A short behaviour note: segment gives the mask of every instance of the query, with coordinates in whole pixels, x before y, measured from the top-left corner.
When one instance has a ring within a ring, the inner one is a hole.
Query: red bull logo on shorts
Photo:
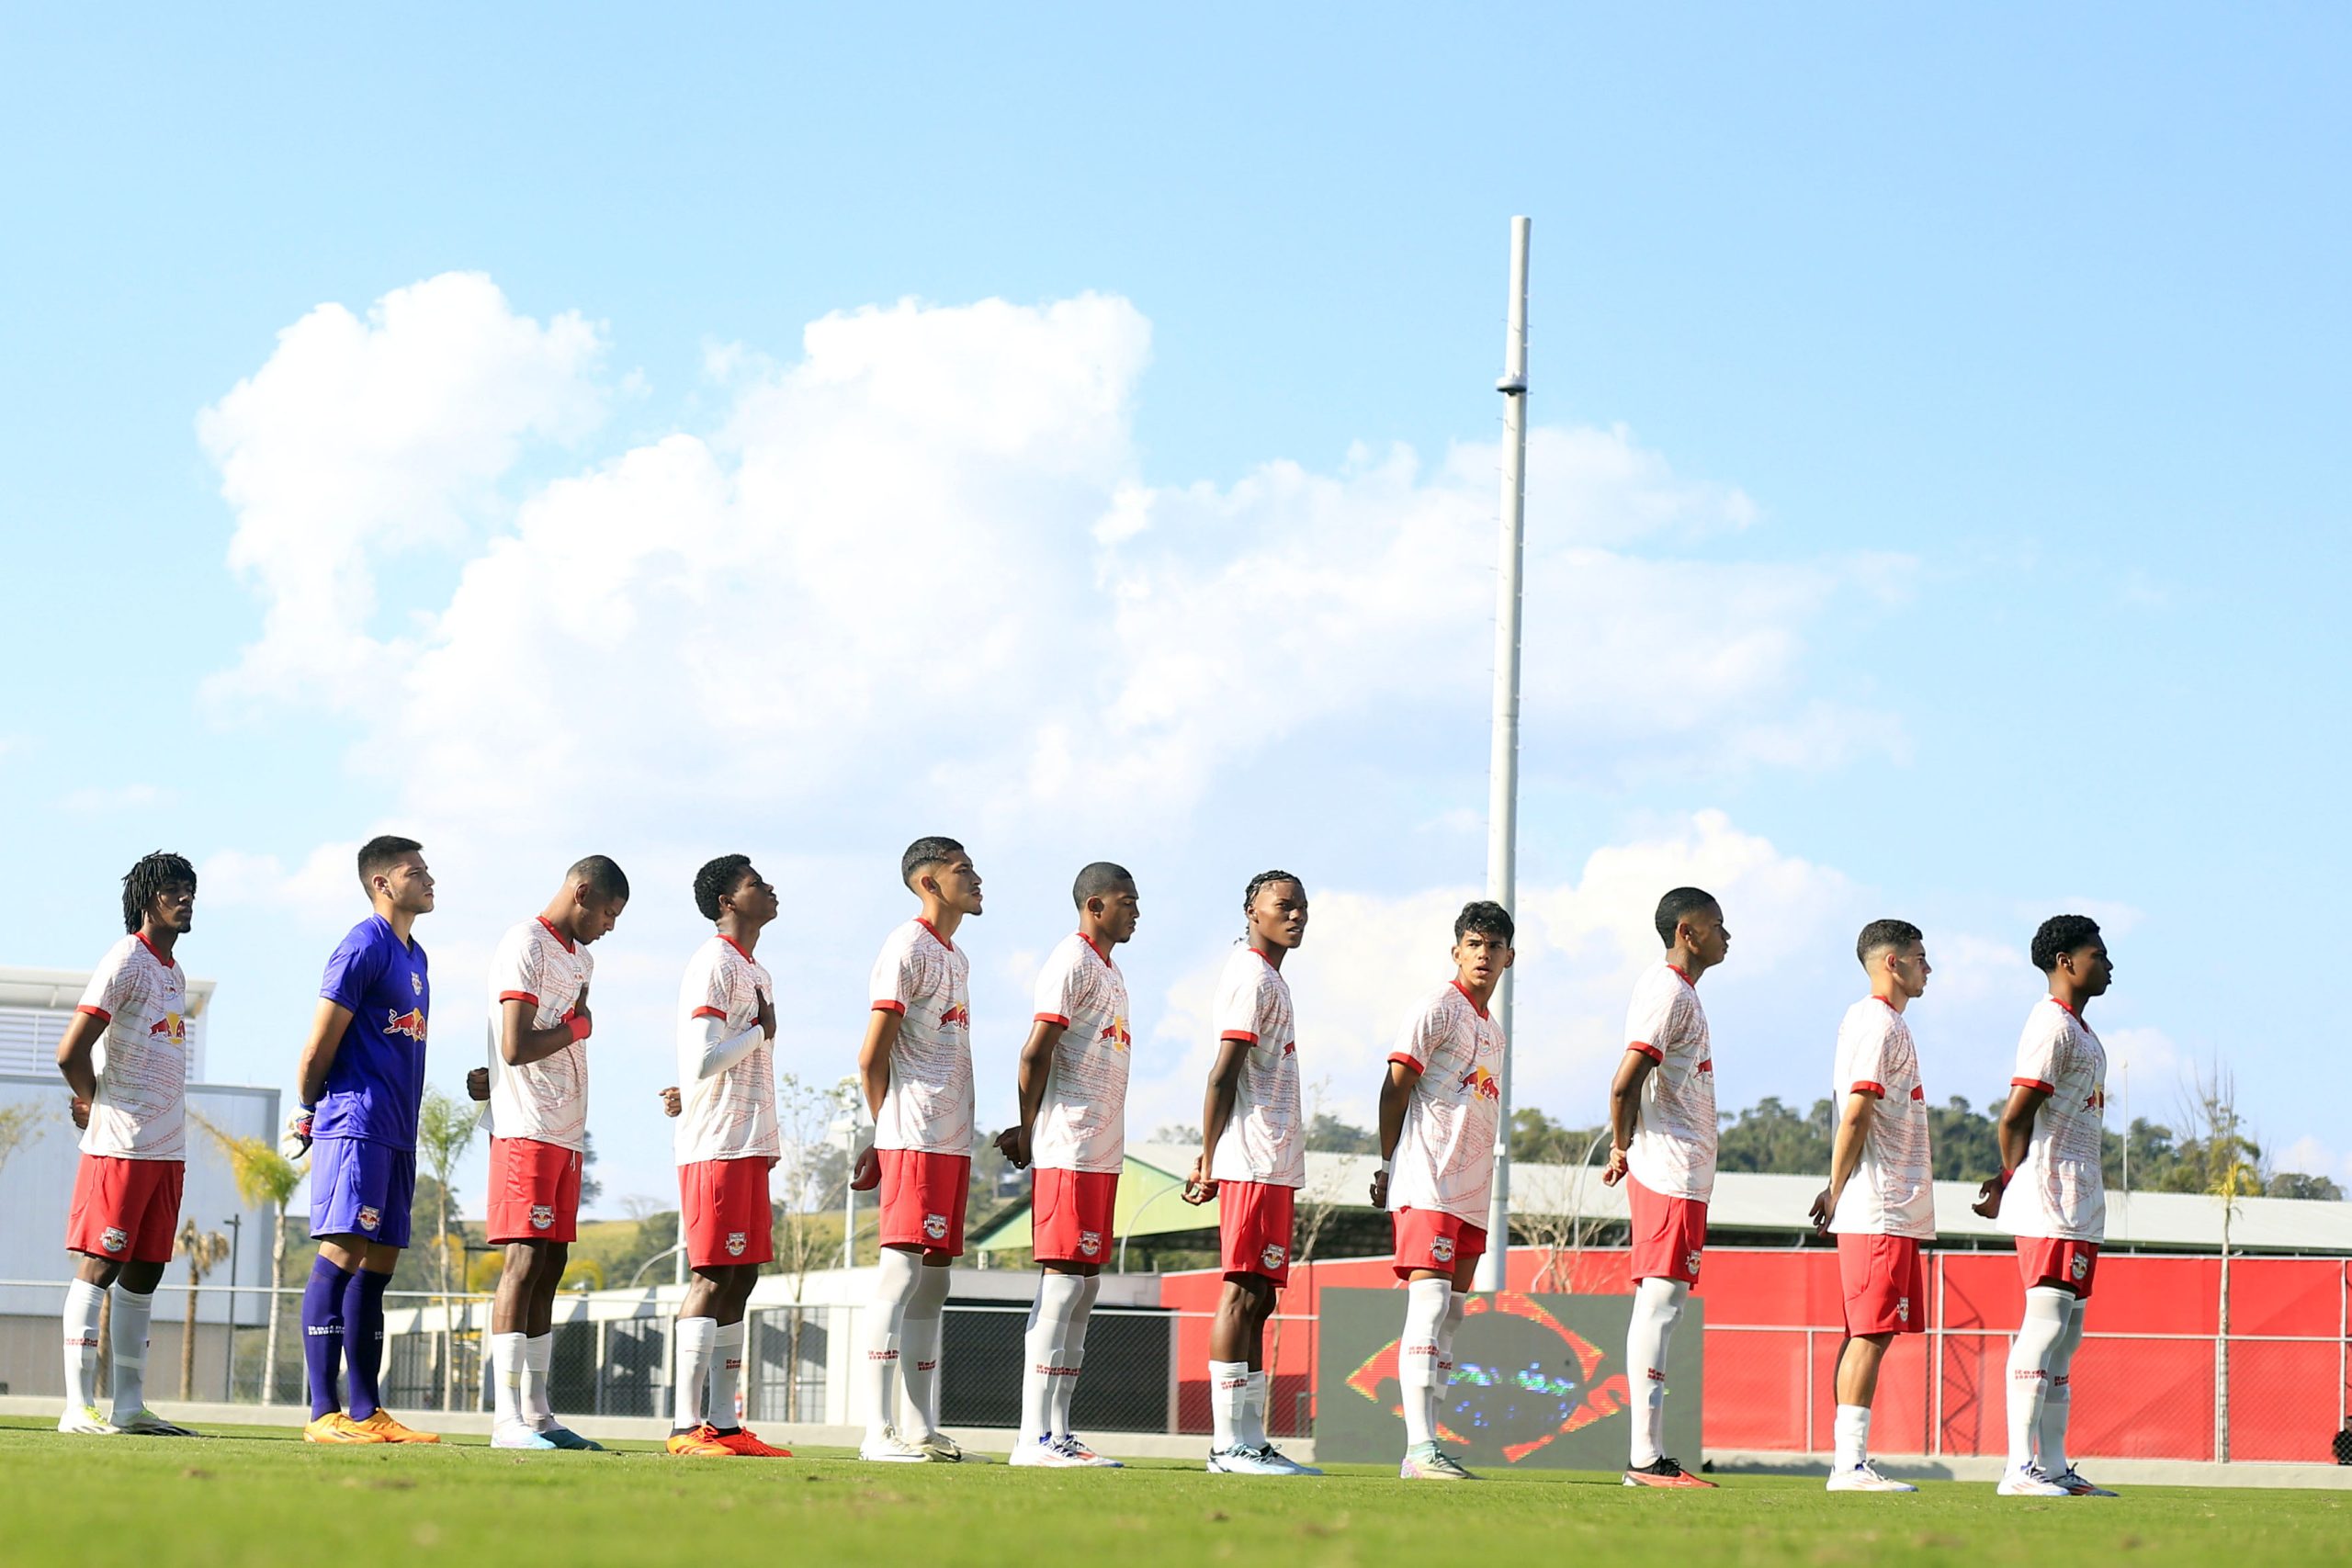
[[[530,1222],[534,1228],[544,1230],[551,1228],[553,1216],[552,1205],[533,1205],[530,1211]]]
[[[357,1213],[357,1223],[361,1229],[373,1232],[379,1227],[381,1218],[380,1209],[373,1206],[361,1206]]]
[[[1261,1250],[1261,1266],[1270,1270],[1283,1268],[1287,1257],[1287,1248],[1283,1245],[1268,1243]]]
[[[100,1239],[102,1248],[108,1253],[121,1252],[127,1246],[129,1238],[127,1232],[122,1227],[109,1226],[103,1231]]]
[[[2071,1276],[2076,1281],[2082,1280],[2088,1273],[2090,1264],[2088,1257],[2080,1253],[2075,1253],[2069,1258],[2069,1269]]]
[[[1694,1277],[1699,1273],[1702,1263],[1702,1252],[1698,1249],[1690,1249],[1686,1252],[1686,1269]]]
[[[724,1240],[724,1247],[730,1257],[740,1257],[747,1250],[748,1243],[747,1232],[740,1231],[729,1232]]]
[[[923,1223],[923,1230],[926,1236],[933,1241],[943,1241],[948,1234],[948,1221],[945,1214],[926,1214]]]
[[[1100,1252],[1102,1244],[1101,1233],[1097,1231],[1088,1230],[1080,1232],[1078,1244],[1080,1252],[1087,1258],[1093,1258]]]
[[[1455,1241],[1452,1236],[1440,1235],[1430,1238],[1430,1252],[1432,1258],[1441,1263],[1450,1262],[1455,1255]]]

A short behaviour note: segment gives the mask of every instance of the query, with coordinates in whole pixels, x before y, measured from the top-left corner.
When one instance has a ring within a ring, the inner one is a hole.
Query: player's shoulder
[[[888,960],[902,960],[910,955],[919,954],[929,931],[919,919],[910,919],[891,928],[881,943],[881,958]]]
[[[94,973],[103,975],[116,974],[137,964],[146,947],[136,933],[127,933],[108,946],[95,967]]]

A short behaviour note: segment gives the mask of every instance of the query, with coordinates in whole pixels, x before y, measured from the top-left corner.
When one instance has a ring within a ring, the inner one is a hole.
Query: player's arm
[[[1382,1164],[1372,1180],[1371,1198],[1374,1208],[1386,1209],[1391,1168],[1411,1096],[1423,1075],[1420,1068],[1398,1055],[1389,1058],[1380,1089],[1378,1108],[1378,1145]]]
[[[1205,1091],[1203,1116],[1203,1154],[1199,1156],[1182,1196],[1189,1203],[1204,1204],[1216,1196],[1216,1184],[1210,1176],[1215,1152],[1237,1104],[1240,1075],[1248,1052],[1254,1047],[1254,1040],[1227,1038],[1219,1042],[1219,1052],[1212,1066]]]
[[[72,1015],[56,1051],[56,1062],[75,1100],[85,1104],[94,1100],[98,1089],[95,1062],[95,1047],[110,1020],[86,1008]]]
[[[2017,1168],[2026,1159],[2039,1111],[2051,1097],[2052,1089],[2036,1084],[2016,1083],[1996,1126],[2003,1169],[1999,1174],[1982,1182],[1978,1202],[1972,1205],[1973,1212],[1986,1219],[1998,1217],[2004,1194]]]
[[[292,1134],[302,1149],[307,1150],[311,1144],[311,1112],[325,1091],[327,1078],[354,1015],[353,1010],[322,996],[316,1011],[311,1028],[298,1061],[298,1111]]]
[[[706,1013],[692,1021],[696,1029],[688,1041],[688,1064],[695,1079],[707,1079],[722,1074],[744,1059],[769,1036],[757,1021],[739,1033],[729,1035],[724,1014]]]
[[[1844,1189],[1857,1170],[1880,1096],[1867,1089],[1858,1088],[1849,1094],[1834,1138],[1829,1185],[1815,1202],[1811,1215],[1817,1233],[1826,1235]]]
[[[546,1060],[577,1041],[585,1041],[592,1032],[592,1021],[586,1010],[583,995],[581,1004],[548,1029],[534,1028],[530,1021],[538,1004],[536,998],[510,995],[501,1001],[500,1057],[507,1066],[518,1066]]]
[[[903,1023],[902,1013],[878,1005],[868,1011],[868,1025],[858,1056],[859,1079],[870,1115],[878,1120],[889,1089],[891,1057]]]
[[[1017,1066],[1018,1122],[999,1139],[999,1148],[1014,1166],[1025,1168],[1031,1162],[1031,1140],[1052,1068],[1058,1042],[1068,1026],[1052,1017],[1036,1017],[1019,1055]]]
[[[1628,1171],[1628,1152],[1638,1124],[1641,1090],[1647,1075],[1657,1067],[1658,1059],[1648,1046],[1632,1046],[1623,1055],[1611,1087],[1610,1106],[1611,1154],[1603,1177],[1604,1185],[1614,1187]]]

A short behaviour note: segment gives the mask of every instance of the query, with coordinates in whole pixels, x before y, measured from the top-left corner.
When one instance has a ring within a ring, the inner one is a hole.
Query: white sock
[[[137,1294],[119,1282],[115,1289],[109,1332],[115,1419],[119,1422],[133,1418],[145,1407],[144,1377],[153,1300],[153,1294]]]
[[[707,1393],[718,1331],[716,1319],[708,1317],[679,1318],[676,1326],[676,1338],[673,1427],[682,1430],[702,1426],[707,1419]]]
[[[880,1253],[876,1295],[868,1311],[865,1382],[866,1437],[878,1439],[894,1427],[897,1411],[897,1382],[907,1308],[915,1294],[922,1269],[920,1255],[885,1247]]]
[[[1024,1337],[1024,1362],[1021,1441],[1027,1442],[1057,1435],[1053,1428],[1057,1388],[1063,1365],[1063,1348],[1083,1296],[1085,1281],[1077,1276],[1055,1270],[1043,1271]]]
[[[1209,1365],[1213,1421],[1213,1444],[1218,1453],[1238,1446],[1238,1430],[1250,1377],[1250,1369],[1246,1361],[1211,1361]]]
[[[549,1384],[554,1334],[549,1333],[525,1338],[518,1389],[518,1411],[522,1424],[543,1432],[557,1425],[552,1409]]]
[[[523,1380],[526,1337],[519,1332],[492,1333],[490,1343],[492,1381],[494,1423],[501,1426],[522,1423],[521,1386]]]
[[[69,1412],[76,1414],[97,1404],[96,1370],[100,1319],[107,1297],[107,1288],[76,1279],[67,1285],[62,1318],[64,1368]]]
[[[1411,1280],[1407,1286],[1407,1311],[1398,1349],[1398,1371],[1403,1416],[1408,1450],[1432,1443],[1440,1337],[1450,1303],[1451,1283],[1442,1278]]]
[[[2066,1329],[2049,1354],[2047,1384],[2037,1428],[2038,1464],[2052,1477],[2064,1474],[2072,1466],[2066,1455],[2066,1428],[2071,1407],[2070,1379],[2071,1361],[2082,1340],[2086,1303],[2078,1297],[2073,1299]]]
[[[906,1358],[898,1364],[907,1384],[907,1404],[914,1413],[916,1433],[931,1438],[939,1436],[939,1348],[947,1329],[940,1315],[947,1307],[947,1269],[925,1267],[915,1279],[915,1298],[907,1303],[907,1320],[899,1329],[899,1345]]]
[[[741,1425],[741,1395],[747,1337],[747,1324],[741,1319],[734,1323],[716,1326],[710,1373],[709,1421],[723,1431]]]
[[[2075,1298],[2071,1292],[2054,1286],[2036,1286],[2026,1291],[2023,1317],[2007,1360],[2008,1382],[2007,1407],[2008,1436],[2008,1466],[2013,1470],[2029,1469],[2035,1461],[2035,1443],[2049,1389],[2049,1363],[2052,1352],[2069,1327]]]
[[[1686,1282],[1651,1277],[1639,1281],[1629,1327],[1626,1371],[1634,1390],[1630,1460],[1634,1469],[1656,1463],[1661,1456],[1663,1416],[1667,1392],[1666,1371],[1672,1333],[1690,1292]]]
[[[1266,1407],[1268,1396],[1268,1373],[1261,1369],[1250,1371],[1237,1426],[1237,1440],[1244,1447],[1252,1450],[1269,1446],[1266,1426]]]
[[[1867,1462],[1869,1432],[1871,1415],[1871,1406],[1841,1404],[1837,1405],[1834,1419],[1834,1470],[1840,1472],[1851,1470]]]
[[[1100,1276],[1081,1277],[1081,1290],[1058,1345],[1058,1371],[1048,1391],[1050,1435],[1065,1438],[1072,1433],[1071,1415],[1077,1384],[1084,1360],[1084,1345],[1091,1312],[1100,1293]]]
[[[1467,1292],[1454,1290],[1451,1295],[1446,1314],[1440,1326],[1438,1359],[1434,1389],[1431,1428],[1433,1439],[1440,1436],[1448,1402],[1454,1366],[1453,1345],[1455,1335],[1466,1313]]]

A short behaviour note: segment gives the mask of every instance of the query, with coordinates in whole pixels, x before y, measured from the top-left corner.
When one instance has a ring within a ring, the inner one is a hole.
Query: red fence
[[[2087,1457],[2327,1462],[2348,1410],[2346,1324],[2352,1321],[2352,1263],[2338,1258],[2239,1258],[2229,1264],[2230,1323],[2226,1367],[2217,1369],[2223,1266],[2218,1258],[2115,1255],[2101,1258],[2084,1343],[2074,1362],[2070,1451]],[[1826,1248],[1754,1250],[1710,1248],[1700,1293],[1706,1306],[1705,1444],[1711,1450],[1825,1452],[1835,1410],[1831,1374],[1842,1341],[1837,1256]],[[1997,1455],[2005,1446],[2003,1405],[2007,1344],[2022,1311],[2022,1288],[2013,1254],[2001,1251],[1930,1253],[1926,1333],[1900,1337],[1884,1362],[1873,1423],[1873,1450],[1889,1453]],[[1368,1287],[1393,1281],[1387,1258],[1329,1261],[1295,1268],[1273,1353],[1271,1414],[1278,1436],[1301,1430],[1312,1397],[1317,1286]],[[1541,1251],[1521,1247],[1511,1254],[1510,1288],[1623,1294],[1630,1291],[1624,1251],[1589,1248],[1550,1268]],[[1180,1327],[1182,1427],[1207,1429],[1206,1321],[1188,1318]],[[1167,1276],[1162,1303],[1186,1312],[1213,1310],[1222,1281],[1213,1270]]]

